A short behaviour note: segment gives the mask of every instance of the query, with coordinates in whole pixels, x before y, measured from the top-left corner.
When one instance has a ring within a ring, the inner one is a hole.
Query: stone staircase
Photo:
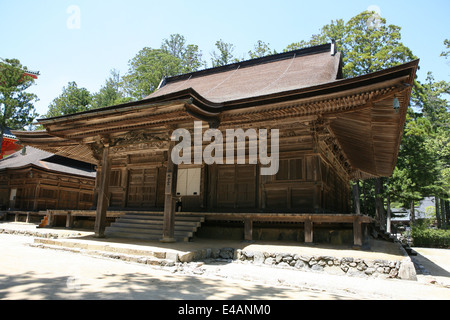
[[[129,212],[119,218],[105,230],[105,236],[112,237],[149,240],[159,240],[162,238],[163,220],[163,213],[133,212]],[[175,219],[175,232],[174,236],[177,241],[188,241],[192,238],[194,234],[204,221],[204,216],[198,215],[194,215],[176,214]]]

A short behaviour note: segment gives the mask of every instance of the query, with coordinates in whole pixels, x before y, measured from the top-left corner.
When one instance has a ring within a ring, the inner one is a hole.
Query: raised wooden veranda
[[[205,221],[227,221],[242,222],[244,226],[244,240],[251,241],[253,238],[253,222],[292,222],[304,224],[304,243],[314,243],[314,224],[329,223],[340,223],[352,225],[353,233],[353,242],[355,246],[362,246],[363,242],[363,225],[373,223],[374,219],[366,215],[346,214],[320,214],[270,213],[229,213],[223,212],[219,213],[213,212],[177,212],[174,219],[177,221],[187,217],[203,217]],[[56,216],[66,216],[66,228],[72,228],[75,217],[96,217],[96,210],[47,210],[46,214],[48,217],[47,227],[53,227]],[[162,223],[164,216],[164,212],[146,211],[107,211],[107,218],[119,218],[129,214],[149,214],[159,216],[161,222],[160,226],[162,230]],[[39,214],[44,214],[44,211]],[[159,238],[160,234],[156,237]]]

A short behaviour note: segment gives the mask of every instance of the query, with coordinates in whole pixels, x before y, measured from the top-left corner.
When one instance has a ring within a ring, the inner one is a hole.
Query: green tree
[[[253,59],[262,57],[274,54],[276,54],[276,51],[269,48],[270,44],[264,42],[260,40],[258,40],[258,41],[254,46],[254,51],[249,51],[248,53],[251,59]]]
[[[450,39],[445,39],[444,42],[445,48],[446,46],[447,51],[443,51],[441,54],[441,56],[446,57],[444,58],[448,58],[450,55]]]
[[[416,59],[411,50],[401,42],[401,38],[400,27],[393,25],[387,25],[386,19],[380,17],[374,12],[365,11],[345,22],[341,19],[336,20],[325,26],[321,29],[319,34],[313,35],[309,41],[301,41],[290,45],[285,49],[294,49],[312,46],[322,44],[328,42],[332,39],[336,40],[338,48],[342,55],[343,61],[343,73],[344,77],[353,77],[377,71],[400,64]]]
[[[435,160],[434,165],[437,172],[435,179],[428,187],[426,196],[430,196],[434,195],[437,202],[442,201],[448,201],[450,196],[450,132],[449,128],[450,118],[450,103],[447,98],[450,93],[450,82],[442,81],[436,81],[430,71],[424,83],[418,83],[416,93],[413,98],[416,107],[420,112],[421,117],[430,123],[430,131],[426,137],[425,143],[429,152],[433,155]],[[436,210],[438,221],[438,226],[445,225],[446,215],[446,206],[444,205],[441,211]]]
[[[104,86],[96,93],[92,95],[92,108],[98,108],[110,106],[128,102],[133,99],[130,97],[125,97],[125,95],[120,77],[119,71],[114,69],[110,71],[110,77],[106,81]]]
[[[48,118],[80,112],[89,110],[91,107],[92,97],[89,91],[85,88],[79,88],[76,82],[69,82],[67,86],[62,88],[62,93],[50,103],[48,111],[46,117]]]
[[[218,52],[213,51],[211,54],[211,59],[212,65],[213,67],[217,67],[240,61],[232,55],[235,48],[234,44],[229,43],[225,43],[222,39],[218,41],[217,41],[215,45],[218,50]]]
[[[206,63],[202,60],[202,53],[197,45],[190,44],[186,44],[185,37],[179,34],[172,34],[169,39],[164,39],[162,43],[161,48],[164,52],[168,53],[182,61],[182,65],[184,69],[182,72],[185,73],[196,71],[204,67]]]
[[[174,76],[182,73],[186,70],[182,60],[169,53],[164,50],[146,47],[141,50],[138,53],[134,58],[129,61],[129,69],[127,74],[123,78],[124,87],[129,97],[138,100],[144,98],[156,90],[161,80],[165,77]]]
[[[433,129],[430,121],[419,114],[413,114],[412,116],[410,111],[400,147],[397,164],[389,183],[389,187],[393,200],[399,202],[403,207],[411,209],[411,218],[414,222],[414,203],[420,200],[425,196],[434,194],[433,187],[438,177],[437,160],[436,155],[428,142],[429,137],[433,135]]]
[[[37,116],[33,103],[38,100],[36,95],[25,91],[34,83],[34,79],[30,76],[26,75],[27,67],[21,65],[20,61],[16,59],[2,59],[0,62],[0,149],[3,139],[3,135],[6,128],[17,129],[22,129],[26,126],[31,124]]]

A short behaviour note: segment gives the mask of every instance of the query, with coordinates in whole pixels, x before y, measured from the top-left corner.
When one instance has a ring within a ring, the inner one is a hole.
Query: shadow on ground
[[[150,299],[155,300],[171,300],[175,299],[186,300],[206,300],[211,299],[242,300],[253,299],[257,300],[270,299],[276,300],[281,299],[292,299],[292,291],[298,291],[298,299],[324,299],[324,293],[309,289],[270,287],[260,284],[249,283],[245,285],[237,285],[226,279],[209,279],[193,276],[154,276],[150,274],[139,273],[133,274],[105,274],[94,279],[87,279],[61,276],[55,277],[46,277],[41,274],[32,273],[9,276],[0,275],[0,299],[11,299],[14,295],[14,299],[27,300],[33,299],[46,300],[105,300],[109,299],[132,300]],[[333,294],[326,294],[325,299],[339,300],[349,298]],[[100,282],[102,288],[95,290]]]

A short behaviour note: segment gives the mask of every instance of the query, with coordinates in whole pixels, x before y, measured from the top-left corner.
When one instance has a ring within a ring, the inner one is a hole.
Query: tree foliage
[[[264,42],[260,40],[258,40],[258,41],[254,46],[254,47],[253,51],[249,51],[248,53],[251,59],[259,58],[262,57],[278,53],[274,50],[271,50],[270,48],[270,44]]]
[[[445,39],[444,42],[445,47],[446,51],[444,51],[441,53],[441,57],[442,56],[446,58],[448,58],[450,55],[450,39]]]
[[[205,67],[206,66],[206,62],[202,60],[202,53],[197,45],[191,44],[186,44],[186,40],[185,37],[179,34],[172,34],[169,39],[164,39],[160,48],[167,53],[181,60],[183,68],[183,73],[193,72]]]
[[[239,61],[238,59],[234,57],[233,53],[235,49],[235,47],[233,44],[224,42],[221,38],[221,40],[217,41],[215,45],[218,51],[219,52],[213,51],[211,54],[211,62],[213,67],[217,67],[233,63]]]
[[[98,108],[110,106],[128,102],[133,99],[129,97],[125,97],[125,93],[123,89],[119,71],[113,69],[110,73],[110,77],[106,80],[104,86],[102,86],[98,92],[92,95],[92,108]]]
[[[8,127],[14,129],[22,128],[32,122],[37,115],[34,108],[33,102],[37,101],[37,95],[25,91],[34,84],[34,79],[30,76],[26,75],[27,68],[21,65],[20,61],[16,59],[3,59],[0,63],[0,120],[0,125],[2,128]]]
[[[123,86],[128,96],[134,99],[143,99],[157,89],[160,83],[163,78],[185,73],[196,71],[206,65],[202,58],[202,54],[197,45],[187,44],[184,36],[177,34],[172,34],[169,39],[164,39],[159,50],[154,48],[146,47],[139,51],[136,56],[129,61],[129,67],[128,72],[123,78]]]
[[[61,94],[57,97],[50,103],[48,111],[46,115],[47,118],[70,114],[89,110],[91,107],[92,97],[89,91],[85,88],[79,88],[76,82],[68,82],[67,86],[63,87]]]
[[[357,15],[346,22],[341,19],[331,21],[331,23],[322,27],[319,34],[313,35],[309,41],[302,41],[290,44],[285,51],[323,44],[329,42],[334,39],[343,58],[343,73],[344,77],[353,77],[377,71],[403,63],[416,59],[411,50],[401,42],[401,38],[400,27],[393,25],[387,25],[386,20],[378,15],[374,12],[365,11]]]
[[[129,69],[127,74],[123,77],[125,89],[128,95],[135,99],[142,99],[144,98],[156,90],[160,82],[163,78],[180,74],[186,70],[182,60],[161,49],[154,49],[146,47],[141,50],[138,53],[134,58],[129,61]]]
[[[6,128],[15,129],[22,129],[32,123],[37,116],[33,103],[37,100],[37,95],[25,91],[34,83],[34,79],[30,76],[26,75],[27,67],[21,65],[20,61],[16,59],[2,59],[0,62],[0,147],[3,138],[3,134]]]

